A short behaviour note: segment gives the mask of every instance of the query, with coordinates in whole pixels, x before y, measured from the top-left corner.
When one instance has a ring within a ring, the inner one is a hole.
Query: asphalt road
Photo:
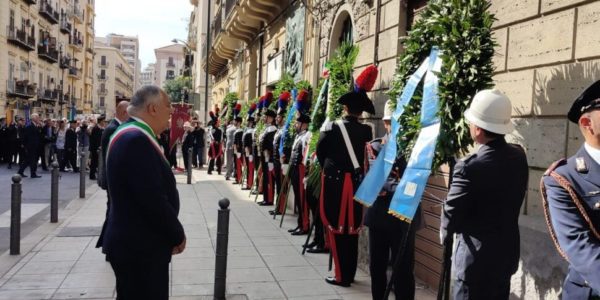
[[[50,191],[51,175],[50,171],[43,171],[39,166],[37,174],[43,176],[37,179],[23,178],[22,183],[22,199],[21,238],[23,238],[41,225],[50,221]],[[11,192],[12,176],[16,174],[18,167],[14,166],[9,171],[6,164],[0,164],[0,253],[9,249],[10,233],[10,224]],[[65,207],[72,199],[79,197],[79,173],[64,172],[60,173],[59,186],[59,220],[60,220],[61,209]],[[89,180],[89,175],[86,175],[86,188],[95,183]],[[29,176],[29,169],[26,169],[24,174]]]

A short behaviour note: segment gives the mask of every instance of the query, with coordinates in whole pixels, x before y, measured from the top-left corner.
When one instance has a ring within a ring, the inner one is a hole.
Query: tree
[[[183,101],[188,104],[188,93],[192,91],[192,78],[188,76],[188,77],[183,76],[179,76],[171,80],[167,80],[164,84],[163,88],[171,100],[171,102],[175,103]],[[184,91],[185,90],[188,92],[184,93]]]

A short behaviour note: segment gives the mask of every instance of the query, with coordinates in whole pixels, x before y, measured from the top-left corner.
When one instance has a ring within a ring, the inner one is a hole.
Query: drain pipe
[[[377,0],[376,7],[376,16],[375,20],[376,22],[376,26],[374,38],[374,45],[375,49],[374,53],[373,62],[377,67],[379,63],[379,59],[378,52],[379,48],[380,22],[379,22],[381,15],[381,0]]]
[[[262,79],[263,60],[264,46],[264,31],[261,31],[260,35],[259,36],[259,54],[258,79],[257,90],[257,94],[260,98],[261,93]]]

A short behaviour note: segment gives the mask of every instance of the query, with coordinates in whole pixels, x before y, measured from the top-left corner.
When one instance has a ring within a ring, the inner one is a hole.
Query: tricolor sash
[[[109,142],[108,148],[106,154],[106,159],[107,163],[112,148],[115,143],[120,137],[129,132],[141,132],[149,141],[154,147],[153,147],[159,154],[166,165],[170,166],[169,162],[165,156],[163,151],[156,136],[151,128],[146,124],[142,122],[135,120],[135,121],[124,123],[120,125],[117,129],[111,136]]]

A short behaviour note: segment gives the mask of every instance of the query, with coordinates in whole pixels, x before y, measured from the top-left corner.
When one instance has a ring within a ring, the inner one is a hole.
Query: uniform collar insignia
[[[577,157],[576,160],[576,168],[577,172],[582,173],[586,173],[588,172],[588,168],[583,157]]]

